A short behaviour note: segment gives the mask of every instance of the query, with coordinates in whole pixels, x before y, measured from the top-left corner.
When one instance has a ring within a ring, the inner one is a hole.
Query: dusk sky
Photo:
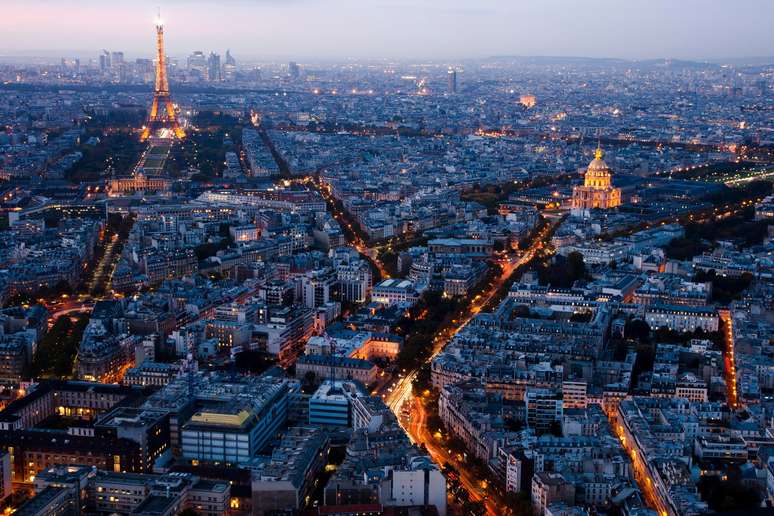
[[[167,26],[167,45],[170,55],[184,55],[196,50],[224,52],[228,47],[236,57],[265,58],[328,59],[365,58],[449,59],[501,55],[547,55],[638,58],[670,57],[695,59],[767,56],[774,55],[774,0],[219,0],[2,0],[0,10],[0,53],[30,55],[72,52],[95,53],[100,49],[123,50],[130,57],[153,55],[153,19],[158,5]]]

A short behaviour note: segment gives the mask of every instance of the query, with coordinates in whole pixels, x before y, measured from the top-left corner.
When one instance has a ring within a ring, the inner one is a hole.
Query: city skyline
[[[325,60],[374,58],[407,60],[418,59],[464,59],[497,56],[575,56],[595,58],[727,60],[771,56],[774,36],[765,23],[774,16],[774,4],[760,0],[745,0],[731,9],[726,2],[693,0],[674,5],[666,0],[626,2],[625,6],[611,0],[528,2],[515,5],[497,0],[486,0],[482,2],[425,0],[413,5],[395,1],[374,2],[295,0],[290,2],[229,0],[218,4],[208,1],[122,2],[108,6],[92,0],[68,2],[6,0],[0,28],[7,37],[0,47],[0,56],[51,56],[63,54],[87,55],[99,48],[121,49],[131,56],[144,57],[154,53],[144,34],[150,34],[157,6],[174,37],[169,41],[169,55],[184,55],[205,45],[206,50],[228,48],[246,58],[296,58]]]
[[[0,501],[5,515],[79,514],[249,516],[342,514],[468,516],[696,516],[714,514],[774,514],[774,51],[774,1],[544,0],[2,0],[0,73]]]

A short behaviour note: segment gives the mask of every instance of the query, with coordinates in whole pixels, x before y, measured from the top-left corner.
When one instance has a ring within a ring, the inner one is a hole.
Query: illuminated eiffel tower
[[[164,45],[164,26],[159,14],[156,21],[157,43],[157,59],[155,79],[154,95],[147,123],[143,128],[141,139],[145,140],[155,133],[160,133],[164,136],[181,138],[185,138],[185,132],[178,122],[174,107],[169,92]]]

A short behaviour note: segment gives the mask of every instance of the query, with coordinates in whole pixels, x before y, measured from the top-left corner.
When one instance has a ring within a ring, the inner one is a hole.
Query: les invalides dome
[[[573,188],[572,211],[574,215],[582,215],[590,209],[609,209],[621,205],[621,188],[615,188],[612,183],[612,171],[603,159],[603,151],[598,147],[595,153],[595,158],[588,166],[585,176],[583,186],[577,186]]]

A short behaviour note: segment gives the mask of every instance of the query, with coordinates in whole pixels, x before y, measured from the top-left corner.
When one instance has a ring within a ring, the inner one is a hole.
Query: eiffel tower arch
[[[141,139],[146,141],[151,135],[161,132],[168,132],[170,136],[180,139],[185,138],[185,133],[178,121],[174,106],[170,97],[164,46],[164,26],[160,17],[156,20],[157,44],[157,55],[154,91],[154,95],[147,123],[143,128]]]

